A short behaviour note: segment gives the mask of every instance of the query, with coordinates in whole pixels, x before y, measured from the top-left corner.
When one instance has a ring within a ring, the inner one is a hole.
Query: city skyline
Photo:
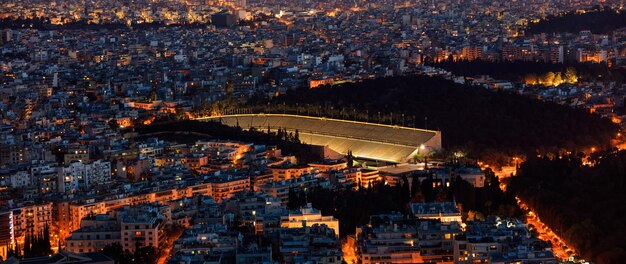
[[[626,17],[623,0],[414,0],[287,1],[265,0],[134,0],[89,1],[5,0],[0,8],[0,262],[5,263],[299,263],[621,263],[626,256],[620,221],[626,220],[623,189],[626,184],[623,126],[626,119]]]

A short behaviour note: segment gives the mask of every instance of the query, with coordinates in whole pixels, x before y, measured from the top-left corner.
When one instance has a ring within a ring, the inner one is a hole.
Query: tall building
[[[28,146],[12,144],[13,145],[4,144],[0,144],[0,165],[4,165],[19,164],[29,161],[31,159],[29,150]]]
[[[39,192],[44,193],[55,192],[58,188],[58,173],[56,168],[54,164],[46,163],[42,161],[38,164],[34,164],[30,169],[31,177],[32,181],[36,184]]]
[[[72,231],[71,235],[66,241],[67,250],[75,253],[94,252],[101,250],[108,245],[119,243],[123,249],[133,252],[137,249],[150,246],[158,248],[162,240],[164,233],[164,228],[171,218],[171,212],[168,206],[139,205],[135,206],[127,206],[111,212],[107,214],[92,214],[81,219],[80,224],[80,228]]]
[[[466,47],[463,47],[461,55],[461,59],[471,61],[475,60],[481,57],[483,53],[483,47],[475,46],[470,46]]]
[[[136,249],[149,246],[158,248],[159,244],[164,233],[164,226],[161,220],[149,214],[145,214],[128,215],[124,216],[121,225],[121,243],[124,250],[128,250],[133,253]]]
[[[21,240],[27,234],[31,233],[36,234],[43,231],[45,227],[50,225],[52,220],[52,203],[40,203],[26,202],[7,208],[0,208],[0,220],[0,240],[13,239]],[[7,230],[7,227],[9,231],[8,238],[6,234],[3,230]]]
[[[77,188],[88,189],[95,185],[111,181],[111,163],[108,161],[99,160],[90,163],[74,162],[64,167],[59,168],[59,186],[64,186],[58,190],[61,192],[65,192],[79,189]]]
[[[14,243],[13,224],[13,220],[12,211],[6,210],[8,211],[3,210],[0,214],[0,259],[6,259],[9,247],[11,245]]]
[[[343,253],[339,250],[340,244],[339,239],[330,228],[324,225],[316,225],[308,227],[292,228],[286,228],[277,230],[279,234],[279,251],[284,258],[286,263],[314,263],[337,264],[343,263]]]
[[[558,46],[550,47],[550,57],[549,59],[551,63],[564,63],[564,47],[560,45],[561,46]]]
[[[456,236],[453,242],[454,263],[464,264],[475,263],[539,263],[554,264],[559,263],[556,259],[551,249],[537,247],[536,239],[531,236],[527,225],[518,220],[510,219],[501,219],[498,217],[489,217],[483,221],[471,221],[467,223],[466,233]]]
[[[13,31],[10,29],[3,29],[5,30],[0,30],[0,44],[4,43],[11,42],[13,38]]]
[[[217,27],[229,27],[234,25],[237,23],[236,16],[227,12],[224,11],[211,15],[211,23]]]
[[[72,232],[70,237],[65,240],[65,250],[76,253],[95,252],[102,250],[106,246],[116,243],[121,243],[121,237],[120,226],[115,218],[111,218],[107,215],[100,214],[86,218],[81,221],[81,228],[78,229]]]
[[[453,238],[462,232],[459,224],[455,222],[443,223],[436,220],[423,220],[412,218],[408,218],[400,214],[390,214],[388,215],[375,215],[370,218],[370,224],[357,228],[356,235],[357,240],[351,242],[356,244],[351,247],[357,249],[358,256],[362,263],[453,263]]]

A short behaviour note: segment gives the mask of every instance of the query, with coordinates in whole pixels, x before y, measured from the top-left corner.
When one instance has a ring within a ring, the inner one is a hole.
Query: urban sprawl
[[[451,181],[464,180],[479,189],[490,183],[482,166],[406,160],[395,165],[353,161],[351,155],[328,157],[322,155],[317,162],[303,163],[292,155],[284,154],[278,146],[219,138],[186,141],[139,135],[131,130],[164,119],[196,119],[223,114],[251,114],[217,102],[225,99],[243,102],[252,97],[271,98],[295,89],[320,87],[377,78],[418,74],[443,77],[458,83],[476,85],[495,90],[507,90],[597,113],[619,124],[623,123],[625,84],[603,80],[580,80],[575,70],[520,80],[503,80],[486,75],[465,77],[436,66],[441,61],[518,61],[556,63],[602,63],[610,67],[626,66],[626,28],[602,35],[588,31],[554,34],[526,34],[525,27],[550,15],[587,10],[597,5],[623,10],[622,1],[562,0],[528,0],[506,1],[477,0],[409,1],[379,0],[364,1],[188,0],[90,1],[4,0],[0,9],[1,23],[24,22],[17,27],[0,29],[0,260],[9,258],[8,263],[115,263],[101,250],[117,245],[131,254],[153,248],[158,263],[542,263],[583,262],[571,250],[563,257],[532,233],[527,220],[488,215],[468,222],[466,211],[453,201],[428,202],[411,201],[408,215],[393,212],[374,215],[353,230],[341,230],[338,218],[323,213],[307,199],[312,190],[359,190],[381,185],[397,187],[428,179],[438,186],[449,186]],[[14,256],[36,256],[43,246],[47,254],[38,257],[39,262],[27,262]]]

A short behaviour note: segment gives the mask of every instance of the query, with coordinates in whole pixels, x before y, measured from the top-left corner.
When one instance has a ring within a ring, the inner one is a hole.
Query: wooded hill
[[[617,133],[619,128],[608,120],[604,119],[580,109],[575,109],[510,93],[457,84],[441,78],[432,78],[420,76],[409,76],[371,80],[328,87],[290,91],[285,95],[279,96],[271,100],[263,99],[253,100],[248,107],[255,112],[304,114],[399,125],[441,130],[444,147],[450,150],[461,149],[467,151],[471,155],[494,163],[505,163],[510,161],[508,155],[512,155],[563,150],[573,151],[608,145],[610,141]]]

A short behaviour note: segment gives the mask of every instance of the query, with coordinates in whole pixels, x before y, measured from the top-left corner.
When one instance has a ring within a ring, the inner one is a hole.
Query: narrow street
[[[345,240],[342,244],[342,251],[344,255],[344,261],[349,264],[357,263],[358,261],[357,257],[355,254],[355,249],[346,241]]]
[[[166,240],[161,248],[160,247],[159,257],[157,261],[157,264],[165,264],[170,257],[172,253],[172,251],[174,244],[183,233],[185,229],[183,228],[173,228],[168,235],[167,233],[166,236]]]

